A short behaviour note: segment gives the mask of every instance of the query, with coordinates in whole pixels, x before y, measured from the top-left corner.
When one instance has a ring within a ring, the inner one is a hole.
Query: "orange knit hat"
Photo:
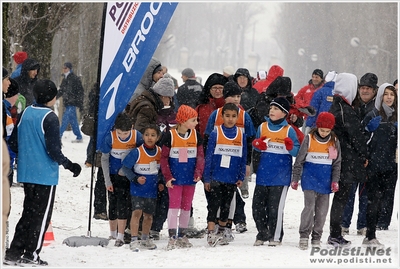
[[[185,105],[181,105],[178,110],[176,116],[176,121],[181,124],[192,118],[196,117],[197,119],[198,114],[196,110],[195,111],[192,107]]]

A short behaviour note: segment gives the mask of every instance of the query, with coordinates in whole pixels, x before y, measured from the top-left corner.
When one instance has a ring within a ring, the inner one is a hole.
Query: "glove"
[[[256,139],[253,140],[252,144],[254,148],[261,150],[265,150],[267,149],[267,145],[265,141],[264,141],[266,138],[266,136],[263,136],[263,137]]]
[[[331,191],[333,192],[337,192],[339,189],[339,183],[337,182],[332,182],[331,185]]]
[[[298,182],[294,181],[292,181],[291,184],[291,188],[295,190],[299,189],[298,188]]]
[[[287,150],[289,151],[293,149],[294,143],[292,139],[288,137],[287,136],[284,140],[285,145]]]
[[[65,168],[71,171],[72,173],[73,171],[73,177],[77,177],[80,173],[82,168],[81,167],[80,165],[76,163],[72,163],[71,161],[68,161],[68,163],[66,167]]]
[[[370,120],[366,127],[367,131],[371,132],[375,131],[378,127],[382,119],[381,115],[376,117]]]

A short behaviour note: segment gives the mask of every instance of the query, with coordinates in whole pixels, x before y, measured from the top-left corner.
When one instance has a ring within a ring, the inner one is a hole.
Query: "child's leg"
[[[178,228],[178,215],[180,210],[181,200],[182,196],[183,186],[175,185],[174,188],[168,188],[169,200],[169,207],[167,219],[168,227],[169,237],[176,236]]]
[[[305,190],[303,191],[304,197],[304,207],[301,213],[300,223],[299,230],[300,238],[306,238],[308,239],[314,224],[314,212],[316,213],[315,209],[317,204],[319,208],[319,203],[316,203],[317,198],[317,194],[315,191],[309,190]]]
[[[143,215],[142,232],[142,239],[145,239],[146,235],[148,237],[153,220],[153,216],[152,214],[144,213],[143,211]]]
[[[138,236],[139,225],[139,221],[142,215],[142,210],[137,209],[132,212],[131,221],[130,219],[130,224],[131,236]]]
[[[317,198],[315,204],[315,208],[314,227],[312,233],[312,240],[319,241],[320,241],[325,223],[327,214],[329,210],[329,194],[317,194]]]
[[[180,205],[181,210],[179,218],[179,225],[180,231],[181,229],[184,234],[184,230],[188,228],[191,210],[192,204],[193,199],[195,190],[195,186],[186,185],[184,186],[183,187],[182,196],[181,207]]]

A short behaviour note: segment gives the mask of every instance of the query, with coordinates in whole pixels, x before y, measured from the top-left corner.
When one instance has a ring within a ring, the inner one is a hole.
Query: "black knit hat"
[[[321,77],[323,80],[324,76],[323,71],[320,69],[315,69],[312,74],[313,75],[317,75]]]
[[[276,97],[278,98],[274,98],[270,104],[270,106],[274,105],[276,106],[284,112],[284,113],[289,114],[290,107],[290,103],[289,102],[286,98],[282,97]]]
[[[11,78],[10,77],[10,81],[11,83],[8,89],[7,93],[5,93],[5,97],[8,98],[12,97],[18,94],[19,92],[19,85],[16,80],[15,80]]]
[[[7,69],[3,67],[3,74],[2,79],[5,79],[8,75],[9,73]]]
[[[71,71],[72,69],[72,64],[69,62],[65,62],[64,65],[65,67],[70,69]]]
[[[223,94],[224,99],[231,96],[240,95],[242,94],[242,90],[239,85],[236,82],[230,81],[224,85]]]
[[[366,73],[366,74],[362,76],[360,80],[359,87],[363,86],[367,86],[373,88],[373,89],[377,89],[378,88],[377,83],[378,83],[378,79],[376,75],[372,73]]]
[[[33,92],[35,99],[38,104],[45,104],[53,99],[57,94],[57,88],[55,84],[50,80],[37,80],[33,88]]]

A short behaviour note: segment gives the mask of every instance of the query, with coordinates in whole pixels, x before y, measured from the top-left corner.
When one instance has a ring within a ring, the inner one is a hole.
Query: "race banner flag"
[[[175,10],[178,3],[166,2],[107,2],[104,11],[102,46],[100,54],[100,87],[98,111],[96,149],[100,149],[99,148],[105,136],[111,129],[118,114],[123,111],[132,96],[164,33]]]

